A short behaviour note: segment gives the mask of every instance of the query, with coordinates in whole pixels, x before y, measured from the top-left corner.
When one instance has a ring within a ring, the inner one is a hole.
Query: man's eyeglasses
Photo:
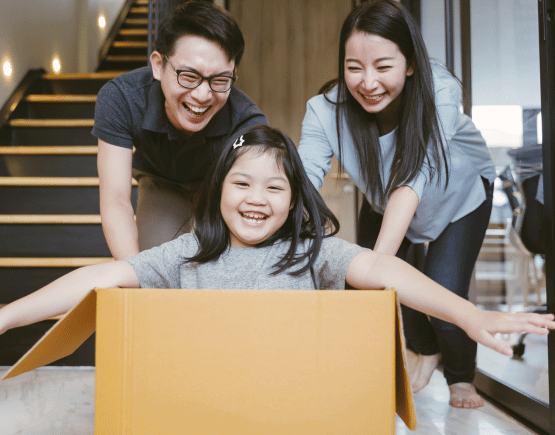
[[[226,92],[230,89],[237,77],[237,76],[230,77],[225,75],[216,75],[208,77],[205,77],[194,71],[190,70],[179,70],[175,68],[166,55],[164,56],[177,75],[177,81],[180,86],[189,89],[197,88],[205,80],[207,80],[212,91],[217,92]]]

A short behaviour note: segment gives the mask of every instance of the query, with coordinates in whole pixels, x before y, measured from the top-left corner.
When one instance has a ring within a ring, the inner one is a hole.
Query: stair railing
[[[177,6],[182,1],[168,0],[149,0],[148,5],[148,34],[147,53],[149,60],[149,66],[150,64],[150,56],[154,48],[155,37],[158,33],[158,27],[160,23],[173,7]]]

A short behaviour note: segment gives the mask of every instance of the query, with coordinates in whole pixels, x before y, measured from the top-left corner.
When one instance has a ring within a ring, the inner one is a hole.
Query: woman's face
[[[401,95],[405,85],[406,77],[413,75],[413,67],[407,65],[407,60],[394,42],[376,35],[359,31],[355,31],[346,42],[345,51],[344,73],[347,87],[352,95],[366,112],[376,114],[382,135],[396,127],[398,114],[400,109]]]

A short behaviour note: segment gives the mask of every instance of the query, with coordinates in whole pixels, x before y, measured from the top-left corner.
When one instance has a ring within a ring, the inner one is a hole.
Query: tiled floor
[[[43,368],[0,383],[0,435],[92,435],[94,431],[94,368],[56,368]],[[401,420],[397,420],[396,435],[414,434],[437,435],[526,435],[534,433],[529,430],[488,403],[482,408],[476,410],[454,409],[448,405],[448,390],[440,372],[436,371],[429,385],[415,396],[418,426],[415,432],[409,431]],[[0,367],[0,376],[5,373],[6,368]]]
[[[414,395],[417,420],[417,429],[411,432],[397,416],[396,435],[485,435],[528,435],[534,433],[515,420],[487,402],[484,407],[476,409],[457,409],[449,406],[449,392],[442,373],[436,369],[428,386]],[[413,356],[408,353],[409,365]]]

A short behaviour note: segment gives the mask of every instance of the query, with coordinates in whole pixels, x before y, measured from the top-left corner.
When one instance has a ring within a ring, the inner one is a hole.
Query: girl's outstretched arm
[[[33,293],[9,304],[0,310],[0,334],[11,328],[30,324],[66,313],[72,308],[91,290],[95,288],[128,287],[140,287],[139,281],[132,267],[127,262],[123,261],[109,262],[85,267],[72,271]]]
[[[362,251],[352,260],[348,268],[346,278],[347,283],[357,289],[376,289],[388,287],[394,287],[401,303],[424,313],[455,324],[462,328],[470,337],[477,342],[509,356],[513,354],[512,349],[506,344],[494,338],[495,333],[527,332],[543,335],[547,334],[549,329],[555,329],[555,323],[553,314],[518,313],[505,313],[481,310],[468,301],[456,295],[435,282],[408,264],[394,256],[368,251]]]

